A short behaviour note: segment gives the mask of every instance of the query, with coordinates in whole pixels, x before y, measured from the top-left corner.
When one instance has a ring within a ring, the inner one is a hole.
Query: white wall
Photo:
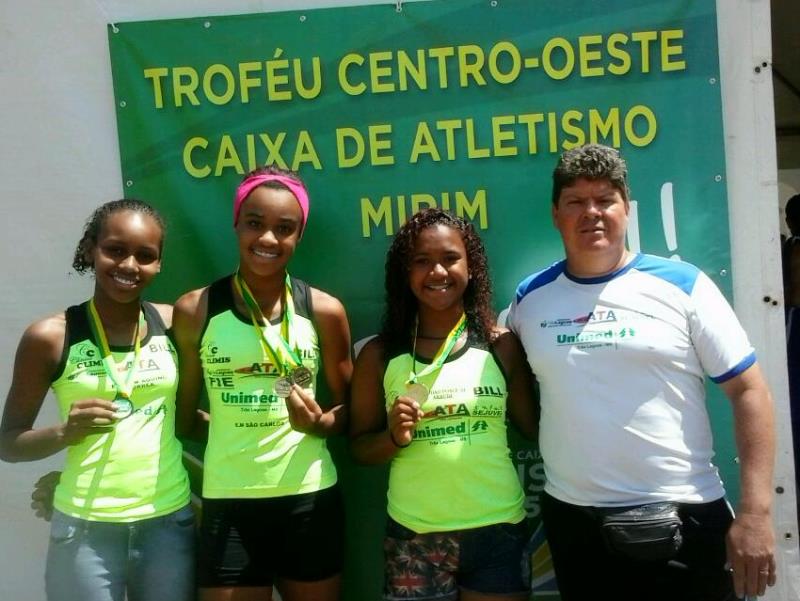
[[[265,11],[376,3],[372,0],[290,1],[127,0],[54,2],[42,0],[0,0],[0,216],[0,245],[4,262],[3,285],[0,295],[0,356],[8,359],[0,365],[0,389],[7,391],[16,343],[28,322],[88,296],[91,283],[68,273],[72,254],[85,218],[99,204],[122,195],[109,58],[105,26],[106,22]],[[778,481],[787,492],[779,497],[776,513],[781,553],[782,580],[768,598],[786,600],[800,598],[799,591],[790,592],[790,578],[800,587],[791,467],[786,462],[788,413],[781,311],[762,302],[764,294],[781,299],[778,253],[778,196],[772,123],[771,78],[754,76],[753,60],[770,60],[768,0],[718,0],[723,73],[722,77],[726,134],[736,307],[751,334],[777,399],[782,423]],[[43,601],[42,578],[48,527],[30,515],[27,498],[37,476],[60,464],[60,456],[33,464],[0,464],[0,600]],[[49,424],[56,420],[53,400],[47,399],[38,423]],[[789,562],[793,562],[795,573],[790,576]]]

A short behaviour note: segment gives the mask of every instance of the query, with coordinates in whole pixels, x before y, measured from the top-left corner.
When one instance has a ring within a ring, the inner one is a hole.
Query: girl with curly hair
[[[75,252],[73,267],[77,273],[92,272],[95,281],[92,299],[34,323],[24,333],[17,352],[13,377],[0,428],[0,458],[7,461],[34,461],[66,449],[65,467],[55,490],[45,580],[48,601],[192,601],[194,597],[194,516],[189,503],[189,482],[182,463],[181,445],[174,436],[177,381],[175,350],[166,332],[172,320],[172,306],[143,302],[142,294],[160,270],[165,225],[156,210],[141,201],[125,199],[102,204],[91,216]],[[45,428],[34,425],[48,388],[53,388],[63,423]]]
[[[463,601],[520,600],[528,598],[530,572],[525,549],[527,540],[523,492],[510,457],[506,435],[507,413],[525,436],[534,436],[537,419],[532,377],[518,341],[509,331],[494,326],[488,265],[482,243],[471,224],[439,209],[428,209],[415,214],[397,233],[386,259],[386,312],[381,335],[367,343],[357,359],[353,380],[350,423],[351,450],[358,461],[370,464],[390,463],[387,529],[385,543],[385,599],[459,599]]]
[[[344,308],[336,298],[288,274],[288,264],[304,232],[309,210],[309,192],[296,174],[267,166],[249,173],[237,188],[232,212],[239,250],[239,265],[236,272],[181,297],[175,304],[175,331],[181,368],[178,396],[181,431],[189,431],[203,384],[209,398],[208,442],[204,456],[203,509],[198,553],[200,600],[270,601],[274,585],[285,601],[331,601],[338,600],[343,541],[343,511],[335,467],[326,445],[326,438],[342,430],[346,418],[344,400],[352,369],[349,328]],[[322,369],[331,398],[328,407],[315,397],[316,375]]]

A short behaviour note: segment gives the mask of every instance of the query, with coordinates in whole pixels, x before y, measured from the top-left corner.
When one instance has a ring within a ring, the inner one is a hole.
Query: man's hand
[[[764,595],[767,586],[773,586],[776,580],[775,541],[770,516],[757,514],[739,513],[728,531],[726,541],[728,562],[733,574],[734,587],[737,597]]]

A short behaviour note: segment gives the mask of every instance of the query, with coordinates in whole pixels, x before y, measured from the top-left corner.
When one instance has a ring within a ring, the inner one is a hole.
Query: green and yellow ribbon
[[[140,306],[135,336],[133,361],[123,381],[118,376],[121,369],[114,359],[103,325],[93,299],[88,302],[88,322],[95,341],[101,352],[103,365],[107,375],[117,389],[117,395],[129,399],[134,387],[133,380],[139,365],[139,359],[141,348],[140,335],[145,323],[144,314]]]
[[[467,325],[466,316],[463,312],[459,320],[451,330],[439,348],[436,354],[428,365],[418,373],[414,371],[416,360],[416,344],[419,325],[417,316],[415,327],[414,340],[412,354],[412,369],[406,384],[411,384],[415,383],[421,378],[440,369],[443,365],[460,337],[463,333]]]
[[[274,326],[265,318],[258,303],[238,269],[233,278],[234,288],[245,304],[265,356],[279,372],[280,376],[285,376],[290,369],[302,365],[302,361],[293,344],[292,336],[295,313],[290,277],[286,273],[285,286],[285,299],[280,327]]]

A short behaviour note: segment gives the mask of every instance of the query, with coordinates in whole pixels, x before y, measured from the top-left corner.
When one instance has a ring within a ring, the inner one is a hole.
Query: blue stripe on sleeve
[[[726,381],[742,373],[750,367],[756,362],[756,357],[755,352],[752,352],[745,357],[735,366],[721,375],[716,377],[711,377],[711,380],[718,384]]]
[[[538,288],[550,283],[556,279],[564,272],[566,261],[562,260],[539,272],[533,274],[524,280],[518,285],[516,293],[517,304],[528,294]]]

